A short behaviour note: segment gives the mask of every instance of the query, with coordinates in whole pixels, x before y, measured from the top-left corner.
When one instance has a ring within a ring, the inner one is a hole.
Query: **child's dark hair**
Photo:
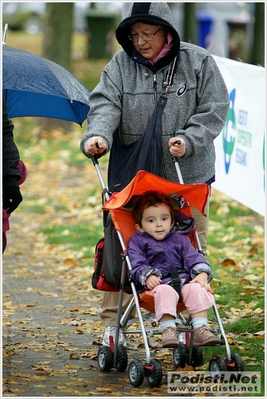
[[[156,206],[163,203],[170,207],[170,213],[172,222],[175,222],[175,212],[172,198],[168,195],[157,191],[151,191],[153,190],[149,191],[148,191],[141,195],[137,196],[134,200],[132,210],[133,218],[136,224],[138,224],[141,228],[141,222],[143,215],[144,209],[146,209],[151,206]]]

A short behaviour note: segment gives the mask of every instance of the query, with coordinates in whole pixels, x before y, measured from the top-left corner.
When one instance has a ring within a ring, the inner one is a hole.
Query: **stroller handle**
[[[102,191],[105,197],[106,202],[109,198],[110,198],[111,194],[108,190],[105,183],[104,179],[101,172],[97,158],[93,157],[95,156],[91,156],[89,157],[93,160],[92,161],[97,173],[99,181],[101,185]]]
[[[184,184],[183,178],[181,172],[179,164],[177,157],[172,156],[173,161],[175,165],[176,170],[178,178],[180,184]]]
[[[172,156],[172,159],[175,165],[176,170],[178,178],[180,184],[184,184],[184,182],[181,171],[179,163],[177,157]],[[196,230],[195,235],[197,248],[200,253],[203,253],[201,245],[197,231]],[[181,144],[181,141],[179,140],[176,141],[177,144]]]
[[[180,184],[184,184],[184,183],[180,167],[178,160],[178,158],[174,156],[172,156],[172,159],[175,165],[176,170],[178,178]],[[180,145],[182,141],[178,140],[174,143]]]

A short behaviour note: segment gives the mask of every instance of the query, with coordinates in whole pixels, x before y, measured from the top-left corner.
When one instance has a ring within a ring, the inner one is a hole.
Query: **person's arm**
[[[8,112],[6,102],[3,96],[3,124],[2,126],[3,130],[3,134],[2,138],[3,142],[2,154],[3,166],[3,175],[5,179],[9,177],[16,180],[20,180],[20,173],[18,168],[18,164],[20,159],[19,151],[14,141],[14,136],[13,134],[14,126],[12,122],[8,117]]]
[[[3,163],[3,179],[2,183],[3,201],[3,208],[7,210],[8,214],[11,214],[18,206],[22,200],[22,195],[21,195],[18,182],[21,176],[19,170],[18,165],[20,158],[19,152],[14,140],[13,132],[14,126],[12,122],[8,117],[8,112],[5,99],[3,97],[3,131],[2,135],[3,145],[2,151],[3,151],[2,157]]]
[[[86,138],[81,145],[82,152],[87,156],[95,156],[99,157],[104,155],[107,151],[107,142],[100,136],[93,136],[95,137]]]
[[[158,276],[154,275],[150,275],[149,278],[148,276],[145,282],[145,286],[150,290],[154,288],[162,282],[162,281]]]
[[[145,286],[150,289],[147,284],[155,286],[156,281],[154,278],[149,280],[147,279],[151,276],[155,277],[159,280],[162,276],[161,272],[157,268],[151,267],[148,260],[144,250],[140,244],[140,242],[135,235],[130,238],[128,249],[128,253],[132,268],[130,272],[134,282],[143,286]]]
[[[189,238],[186,236],[177,234],[182,243],[182,256],[185,270],[188,272],[191,278],[191,281],[195,282],[199,282],[205,284],[210,282],[213,278],[211,269],[209,264],[206,260],[204,256],[195,249],[192,245]]]
[[[113,141],[113,135],[120,123],[122,110],[121,99],[123,95],[122,91],[121,74],[122,72],[115,56],[102,72],[100,81],[93,91],[91,93],[89,101],[90,101],[90,108],[87,119],[88,123],[88,128],[86,134],[81,138],[80,149],[86,156],[97,155],[98,157],[106,154],[111,148]]]
[[[204,61],[197,77],[197,105],[195,113],[188,120],[184,129],[180,129],[175,132],[173,137],[169,140],[169,146],[171,155],[177,157],[190,157],[197,153],[199,147],[203,148],[207,148],[210,143],[219,135],[224,126],[229,106],[229,94],[225,83],[218,67],[213,57],[209,54]],[[176,143],[179,139],[180,144]]]
[[[210,288],[208,281],[209,276],[207,272],[200,272],[196,277],[189,281],[189,283],[198,283],[209,292]]]

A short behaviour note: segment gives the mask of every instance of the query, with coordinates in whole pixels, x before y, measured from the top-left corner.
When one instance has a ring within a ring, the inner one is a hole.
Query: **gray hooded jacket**
[[[171,61],[177,56],[177,62],[172,85],[169,89],[168,100],[162,116],[162,131],[163,163],[161,176],[169,180],[177,181],[177,173],[169,151],[168,141],[171,137],[178,136],[182,137],[186,143],[186,154],[179,161],[184,183],[188,184],[210,182],[215,174],[215,150],[213,141],[220,133],[224,125],[229,105],[229,95],[224,81],[213,57],[204,49],[195,45],[181,42],[169,8],[166,3],[151,2],[153,3],[134,3],[130,6],[127,17],[121,22],[116,31],[117,40],[122,47],[102,71],[100,82],[91,93],[90,100],[90,110],[88,116],[88,131],[81,140],[81,149],[85,154],[83,146],[87,139],[94,136],[101,136],[107,142],[107,152],[111,149],[113,141],[113,134],[118,126],[123,144],[129,144],[137,140],[145,130],[161,93],[165,90],[164,84]],[[138,53],[134,49],[133,44],[128,38],[131,26],[137,22],[142,22],[148,24],[167,27],[173,38],[173,46],[170,52],[153,66]]]

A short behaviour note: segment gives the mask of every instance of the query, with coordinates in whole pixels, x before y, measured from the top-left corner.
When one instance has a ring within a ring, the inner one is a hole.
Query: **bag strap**
[[[173,81],[174,72],[176,64],[177,58],[177,56],[176,56],[170,65],[168,70],[167,73],[165,82],[163,83],[163,87],[165,87],[165,93],[169,92],[168,91],[169,86],[171,86]]]
[[[171,86],[173,81],[174,72],[177,58],[176,56],[175,58],[170,65],[168,69],[166,77],[166,81],[163,83],[163,87],[165,87],[165,91],[161,94],[157,104],[157,107],[165,108],[167,101],[167,97],[169,86]]]

